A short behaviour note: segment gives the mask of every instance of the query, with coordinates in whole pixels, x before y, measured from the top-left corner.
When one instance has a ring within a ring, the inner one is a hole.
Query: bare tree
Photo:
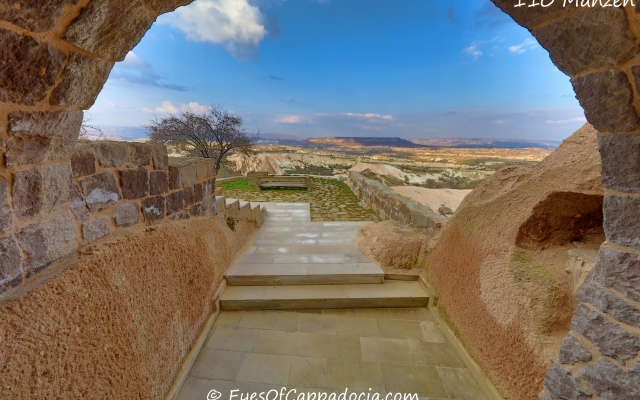
[[[80,140],[99,140],[103,138],[104,133],[100,127],[90,124],[92,117],[86,113],[83,118],[83,119],[78,138]]]
[[[248,154],[252,152],[256,141],[259,137],[259,133],[248,133],[243,126],[243,118],[234,115],[219,105],[215,105],[199,114],[186,110],[180,116],[171,115],[166,118],[157,118],[144,127],[151,142],[160,143],[174,147],[192,156],[215,159],[216,172],[229,156],[234,153]]]

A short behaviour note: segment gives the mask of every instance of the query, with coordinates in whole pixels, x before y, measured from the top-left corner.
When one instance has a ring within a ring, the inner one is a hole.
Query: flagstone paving
[[[380,267],[359,250],[355,241],[356,230],[368,222],[311,222],[309,205],[302,203],[260,203],[267,211],[265,222],[226,277],[228,286],[220,298],[221,310],[178,395],[179,400],[276,400],[275,395],[285,388],[296,391],[287,400],[354,400],[337,398],[339,393],[365,393],[368,400],[385,399],[387,393],[402,393],[402,400],[408,400],[403,394],[415,394],[421,399],[489,400],[479,384],[463,357],[427,308],[380,308],[385,307],[424,307],[428,302],[428,295],[418,282],[387,282]],[[231,399],[232,389],[236,396]]]
[[[238,389],[242,393],[279,391],[284,387],[297,390],[289,400],[296,399],[299,393],[342,393],[348,388],[349,392],[379,393],[381,399],[388,393],[416,393],[420,399],[456,399],[475,400],[488,399],[454,347],[448,342],[439,325],[427,309],[374,309],[338,309],[287,311],[221,311],[178,397],[182,400],[199,399],[205,400],[208,393],[214,389],[222,393],[221,400],[229,399],[231,389]]]
[[[358,204],[358,200],[349,188],[343,182],[333,179],[311,178],[311,190],[299,189],[264,189],[259,192],[253,186],[239,185],[232,189],[223,189],[223,195],[228,198],[234,198],[246,201],[258,202],[310,203],[311,221],[379,221],[378,217],[369,209],[363,208]],[[220,186],[233,186],[228,182],[223,182]]]

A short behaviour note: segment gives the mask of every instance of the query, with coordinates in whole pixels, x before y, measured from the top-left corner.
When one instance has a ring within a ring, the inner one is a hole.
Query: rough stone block
[[[621,293],[628,298],[635,301],[640,301],[640,258],[633,254],[610,249],[603,246],[600,250],[598,257],[597,263],[593,270],[593,280],[601,284],[602,286],[611,288]]]
[[[627,400],[640,399],[640,385],[629,377],[621,368],[608,358],[602,358],[597,363],[586,366],[578,372],[579,376],[586,382],[593,391],[604,399]]]
[[[56,79],[65,64],[66,56],[62,51],[48,42],[40,42],[29,36],[0,28],[0,60],[2,60],[2,67],[0,71],[0,102],[14,103],[26,105],[33,105],[46,97],[48,91],[55,85]]]
[[[70,199],[69,194],[69,185],[72,175],[70,163],[56,163],[21,171],[14,173],[13,195],[14,209],[18,218],[32,217],[44,213],[49,213],[67,207]]]
[[[20,285],[23,281],[23,272],[21,268],[21,255],[16,240],[10,236],[0,237],[0,294],[12,288]]]
[[[94,145],[94,151],[98,159],[100,166],[104,168],[108,168],[119,167],[129,162],[129,148],[126,143],[110,142],[102,142]]]
[[[579,361],[590,361],[592,357],[592,353],[580,343],[580,342],[570,331],[563,341],[563,343],[558,351],[558,357],[557,361],[561,363],[569,363],[573,364]]]
[[[638,383],[640,384],[640,360],[637,360],[637,362],[627,370],[627,375],[628,375]]]
[[[61,260],[73,254],[78,247],[78,243],[74,225],[71,218],[67,213],[53,218],[47,221],[26,226],[18,235],[18,241],[25,257],[22,264],[23,269],[27,274],[27,278],[35,275],[49,266],[53,263]]]
[[[8,182],[0,177],[0,232],[7,232],[12,229],[13,225],[13,216],[9,202],[8,195]]]
[[[555,363],[550,369],[545,377],[543,384],[544,387],[553,399],[581,400],[585,400],[593,394],[587,389],[581,386],[577,379],[570,374],[562,365]]]
[[[60,17],[64,8],[68,6],[78,4],[80,0],[21,0],[18,8],[15,2],[4,2],[0,3],[0,14],[3,20],[10,22],[18,26],[33,32],[39,33],[48,31],[54,27],[56,19]]]
[[[130,148],[131,160],[134,165],[139,166],[147,166],[151,164],[151,148],[148,144],[138,143],[129,143]]]
[[[166,210],[168,215],[170,215],[183,210],[183,191],[179,191],[170,194],[167,196],[166,205]]]
[[[154,171],[150,173],[150,194],[153,195],[164,194],[168,192],[168,179],[166,171]]]
[[[94,154],[91,146],[84,145],[80,145],[75,148],[71,156],[71,165],[73,173],[73,177],[76,178],[95,174],[96,170],[95,161],[96,163],[96,158]]]
[[[639,121],[632,103],[632,88],[625,73],[611,69],[601,72],[597,72],[571,79],[576,94],[588,120],[596,130],[603,132],[609,132],[630,131],[638,128]]]
[[[180,171],[178,167],[172,166],[168,166],[169,176],[169,189],[172,190],[176,190],[181,188]]]
[[[72,112],[32,112],[21,111],[9,113],[9,137],[6,158],[7,165],[14,165],[34,163],[39,163],[45,160],[51,160],[66,159],[73,151],[82,121],[83,115],[82,111]]]
[[[32,136],[19,133],[10,137],[7,144],[7,151],[5,155],[7,165],[32,164],[36,164],[42,162],[45,158],[50,146],[50,138],[39,136]]]
[[[86,245],[96,240],[106,236],[110,233],[110,229],[108,224],[109,220],[109,217],[105,217],[91,222],[84,223],[82,227],[83,231],[84,244]]]
[[[624,323],[635,326],[640,327],[640,309],[630,304],[622,298],[605,290],[593,283],[589,283],[582,286],[576,299],[581,302],[590,303],[601,311],[612,316],[617,320]]]
[[[196,181],[198,182],[202,182],[208,179],[210,175],[208,168],[208,163],[206,159],[201,159],[203,160],[199,160],[195,163],[196,173]]]
[[[139,215],[140,209],[138,203],[124,203],[120,205],[113,211],[112,215],[115,219],[117,227],[126,227],[134,225],[140,222]]]
[[[76,53],[74,53],[61,74],[61,81],[51,95],[49,101],[51,105],[74,107],[79,107],[83,109],[89,109],[94,103],[104,84],[108,78],[114,63],[100,58],[96,58]]]
[[[135,169],[127,169],[120,172],[120,177],[122,194],[125,199],[130,200],[146,197],[149,192],[149,175],[147,170],[142,167]]]
[[[538,400],[552,400],[546,393],[544,390],[539,394]]]
[[[211,178],[203,185],[205,194],[205,198],[214,195],[215,191],[215,177]]]
[[[153,158],[154,170],[166,170],[168,167],[168,155],[166,147],[164,144],[151,144]]]
[[[200,216],[205,214],[205,209],[202,203],[197,203],[190,207],[189,212],[190,215],[195,217],[196,216]]]
[[[640,250],[640,198],[628,196],[605,195],[604,200],[604,230],[608,240],[620,244],[633,247]]]
[[[603,187],[626,192],[640,192],[640,163],[640,157],[636,156],[640,153],[640,135],[618,134],[606,135],[598,137],[600,155],[602,160],[602,183]]]
[[[194,198],[195,202],[200,202],[204,200],[204,194],[203,185],[201,184],[197,184],[195,185],[194,186]]]
[[[70,187],[70,208],[79,223],[84,223],[90,221],[90,215],[83,198],[77,185],[71,182]]]
[[[159,14],[167,13],[174,10],[180,6],[186,5],[192,2],[192,0],[147,0],[147,3]]]
[[[141,207],[144,217],[146,221],[158,220],[162,220],[164,218],[165,208],[165,198],[161,196],[156,196],[144,200]]]
[[[640,348],[640,340],[634,335],[623,328],[619,325],[609,321],[606,317],[599,313],[590,309],[582,303],[576,309],[572,320],[571,329],[581,334],[590,340],[600,352],[608,356],[616,359],[623,364],[630,359],[634,358]]]
[[[191,186],[195,184],[196,182],[196,171],[194,166],[192,165],[186,165],[181,167],[180,166],[180,171],[181,181],[184,187]]]
[[[18,218],[32,217],[39,214],[42,207],[42,200],[41,196],[43,181],[40,167],[34,167],[27,170],[14,172],[13,183],[13,200],[15,212]]]
[[[43,178],[42,197],[42,214],[49,213],[67,208],[70,201],[69,185],[73,176],[70,162],[62,162],[60,163],[54,163],[43,165],[41,168]]]
[[[533,32],[539,43],[548,50],[551,58],[555,65],[563,72],[571,76],[587,69],[598,68],[616,65],[633,57],[640,52],[640,48],[630,28],[624,9],[612,7],[594,7],[594,8],[570,15]],[[597,42],[586,38],[598,38]]]
[[[189,214],[185,212],[181,212],[173,215],[168,219],[173,220],[177,220],[190,219],[190,215]]]
[[[183,191],[183,197],[185,209],[195,203],[195,199],[194,188],[192,187],[186,187]]]
[[[151,25],[152,19],[143,5],[137,0],[121,0],[117,1],[105,0],[93,0],[81,12],[68,28],[64,40],[80,48],[100,55],[106,58],[117,61],[123,60],[126,55],[140,40]]]
[[[104,172],[84,179],[81,183],[83,193],[87,204],[91,212],[94,213],[102,209],[104,209],[119,202],[121,198],[114,176],[111,172]]]

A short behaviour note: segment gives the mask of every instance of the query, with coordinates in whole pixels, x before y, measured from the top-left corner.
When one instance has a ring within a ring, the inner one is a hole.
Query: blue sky
[[[563,140],[585,122],[584,114],[575,98],[568,78],[553,65],[546,51],[540,47],[527,30],[519,26],[487,0],[323,0],[197,0],[190,5],[161,16],[123,62],[116,64],[103,90],[89,113],[94,124],[106,127],[140,127],[151,119],[188,109],[199,110],[215,102],[242,116],[248,130],[299,136],[396,136],[408,138],[433,137],[482,137]]]

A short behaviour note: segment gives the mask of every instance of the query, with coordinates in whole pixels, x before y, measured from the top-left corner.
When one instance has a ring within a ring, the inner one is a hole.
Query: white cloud
[[[163,101],[161,106],[156,108],[155,112],[161,113],[165,113],[176,114],[186,111],[190,111],[194,113],[203,113],[209,108],[196,102],[191,102],[188,104],[182,104],[174,105],[171,101],[167,101]],[[149,113],[153,113],[154,110],[145,107],[142,112]]]
[[[467,54],[473,57],[473,60],[476,61],[479,57],[483,55],[483,52],[479,50],[478,45],[479,47],[479,42],[474,42],[468,47],[463,49],[462,52]]]
[[[133,52],[134,51],[129,51],[125,59],[117,64],[119,67],[130,68],[149,68],[149,64],[141,57]]]
[[[493,120],[492,123],[501,125],[504,124],[505,124],[509,121],[505,120]]]
[[[508,48],[509,51],[516,54],[521,54],[525,52],[527,50],[532,49],[538,47],[538,44],[536,40],[531,38],[527,38],[524,42],[519,45],[516,46],[512,46]]]
[[[275,122],[289,124],[296,124],[300,123],[311,122],[311,120],[305,117],[304,117],[297,115],[289,115],[285,116],[282,116],[275,119]]]
[[[564,124],[578,122],[583,123],[587,122],[586,118],[582,117],[575,117],[577,118],[573,118],[564,120],[557,120],[555,121],[551,120],[547,120],[547,123],[550,124]]]
[[[165,23],[184,32],[189,40],[214,43],[225,45],[226,49],[236,57],[242,59],[252,58],[258,46],[268,33],[263,23],[264,19],[258,7],[250,5],[248,0],[198,0],[187,6],[181,7],[172,13],[167,14],[159,19],[160,23]]]
[[[374,119],[381,119],[385,120],[392,121],[394,120],[392,115],[383,115],[371,113],[363,114],[347,113],[343,113],[342,115],[359,118]]]

